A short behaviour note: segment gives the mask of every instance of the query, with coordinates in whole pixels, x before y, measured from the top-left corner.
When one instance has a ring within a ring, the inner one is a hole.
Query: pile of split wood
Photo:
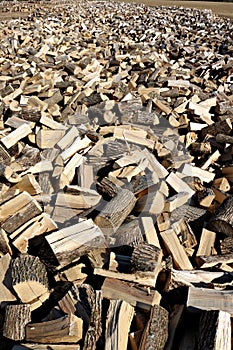
[[[0,349],[107,350],[192,349],[207,350],[230,350],[232,340],[233,288],[233,130],[233,23],[226,19],[216,17],[211,12],[178,8],[149,8],[143,5],[108,2],[59,2],[19,3],[24,11],[30,13],[28,17],[0,22],[0,329]],[[10,11],[12,5],[4,1],[4,11]]]

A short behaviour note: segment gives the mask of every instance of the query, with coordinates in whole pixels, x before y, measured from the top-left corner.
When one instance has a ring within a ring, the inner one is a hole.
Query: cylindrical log
[[[17,341],[22,340],[25,338],[25,325],[31,321],[31,317],[30,306],[29,304],[21,304],[19,305],[8,305],[6,308],[6,313],[5,320],[3,328],[3,336],[10,339]]]
[[[111,201],[107,203],[105,207],[95,219],[95,223],[99,226],[106,235],[110,235],[114,233],[120,226],[126,218],[130,213],[134,207],[136,202],[136,199],[132,192],[126,189],[121,189],[120,187],[117,194]]]
[[[227,235],[228,236],[233,237],[233,196],[230,196],[222,203],[215,214],[210,220],[209,225],[211,229],[211,230],[223,233]]]

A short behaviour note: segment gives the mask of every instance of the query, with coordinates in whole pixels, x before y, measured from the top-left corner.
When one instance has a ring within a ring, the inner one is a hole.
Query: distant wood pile
[[[233,287],[233,130],[233,22],[212,15],[211,11],[188,10],[173,7],[149,8],[143,5],[107,2],[57,2],[23,3],[23,9],[31,13],[23,18],[0,22],[0,268],[0,349],[73,350],[127,350],[171,349],[230,350],[232,342]],[[5,11],[11,10],[11,3],[5,2]]]

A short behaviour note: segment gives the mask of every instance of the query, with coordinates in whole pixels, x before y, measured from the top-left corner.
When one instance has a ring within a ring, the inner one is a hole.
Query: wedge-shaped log
[[[105,340],[106,338],[105,345],[105,350],[119,350],[117,349],[126,350],[127,348],[128,340],[128,336],[130,328],[134,313],[134,308],[129,304],[124,301],[120,300],[113,300],[115,301],[110,301],[110,305],[108,311],[106,325]]]
[[[70,314],[54,320],[38,323],[31,323],[26,326],[26,341],[42,343],[48,344],[53,343],[63,343],[65,342],[70,343],[74,343],[79,341],[82,337],[82,326],[83,322],[82,319],[74,315]]]
[[[26,332],[25,331],[25,325],[31,321],[31,316],[30,305],[28,304],[20,304],[18,305],[8,305],[6,308],[6,313],[3,330],[3,335],[7,338],[11,339],[15,341],[23,340],[25,337]]]
[[[54,253],[57,259],[61,266],[65,266],[69,264],[81,256],[87,253],[91,250],[95,248],[101,248],[105,246],[105,241],[104,236],[102,232],[99,227],[95,225],[91,219],[83,221],[75,225],[68,227],[56,232],[52,233],[46,237],[46,239]]]

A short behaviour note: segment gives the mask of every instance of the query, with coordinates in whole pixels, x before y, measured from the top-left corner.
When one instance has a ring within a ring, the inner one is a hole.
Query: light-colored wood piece
[[[29,135],[32,131],[30,125],[29,125],[26,123],[16,129],[6,136],[2,138],[1,137],[1,141],[6,148],[8,149],[15,145],[20,140],[24,138]]]
[[[214,251],[214,245],[216,237],[216,233],[212,231],[206,230],[208,229],[203,228],[199,245],[198,250],[196,254],[196,256],[205,256],[212,255]]]
[[[187,307],[194,307],[203,310],[211,311],[212,310],[220,310],[230,313],[232,318],[233,312],[233,291],[231,290],[217,290],[205,288],[198,288],[190,287],[188,292]]]
[[[175,265],[179,268],[183,270],[190,270],[194,269],[187,255],[183,246],[181,245],[177,236],[173,229],[168,230],[160,232],[160,234],[169,252],[171,253],[174,260]]]
[[[110,305],[108,311],[106,325],[105,340],[106,338],[105,345],[105,350],[110,350],[108,349],[116,350],[120,349],[125,350],[127,349],[128,339],[129,332],[134,313],[134,309],[131,305],[124,301],[120,300],[113,300],[115,301],[110,301]]]

